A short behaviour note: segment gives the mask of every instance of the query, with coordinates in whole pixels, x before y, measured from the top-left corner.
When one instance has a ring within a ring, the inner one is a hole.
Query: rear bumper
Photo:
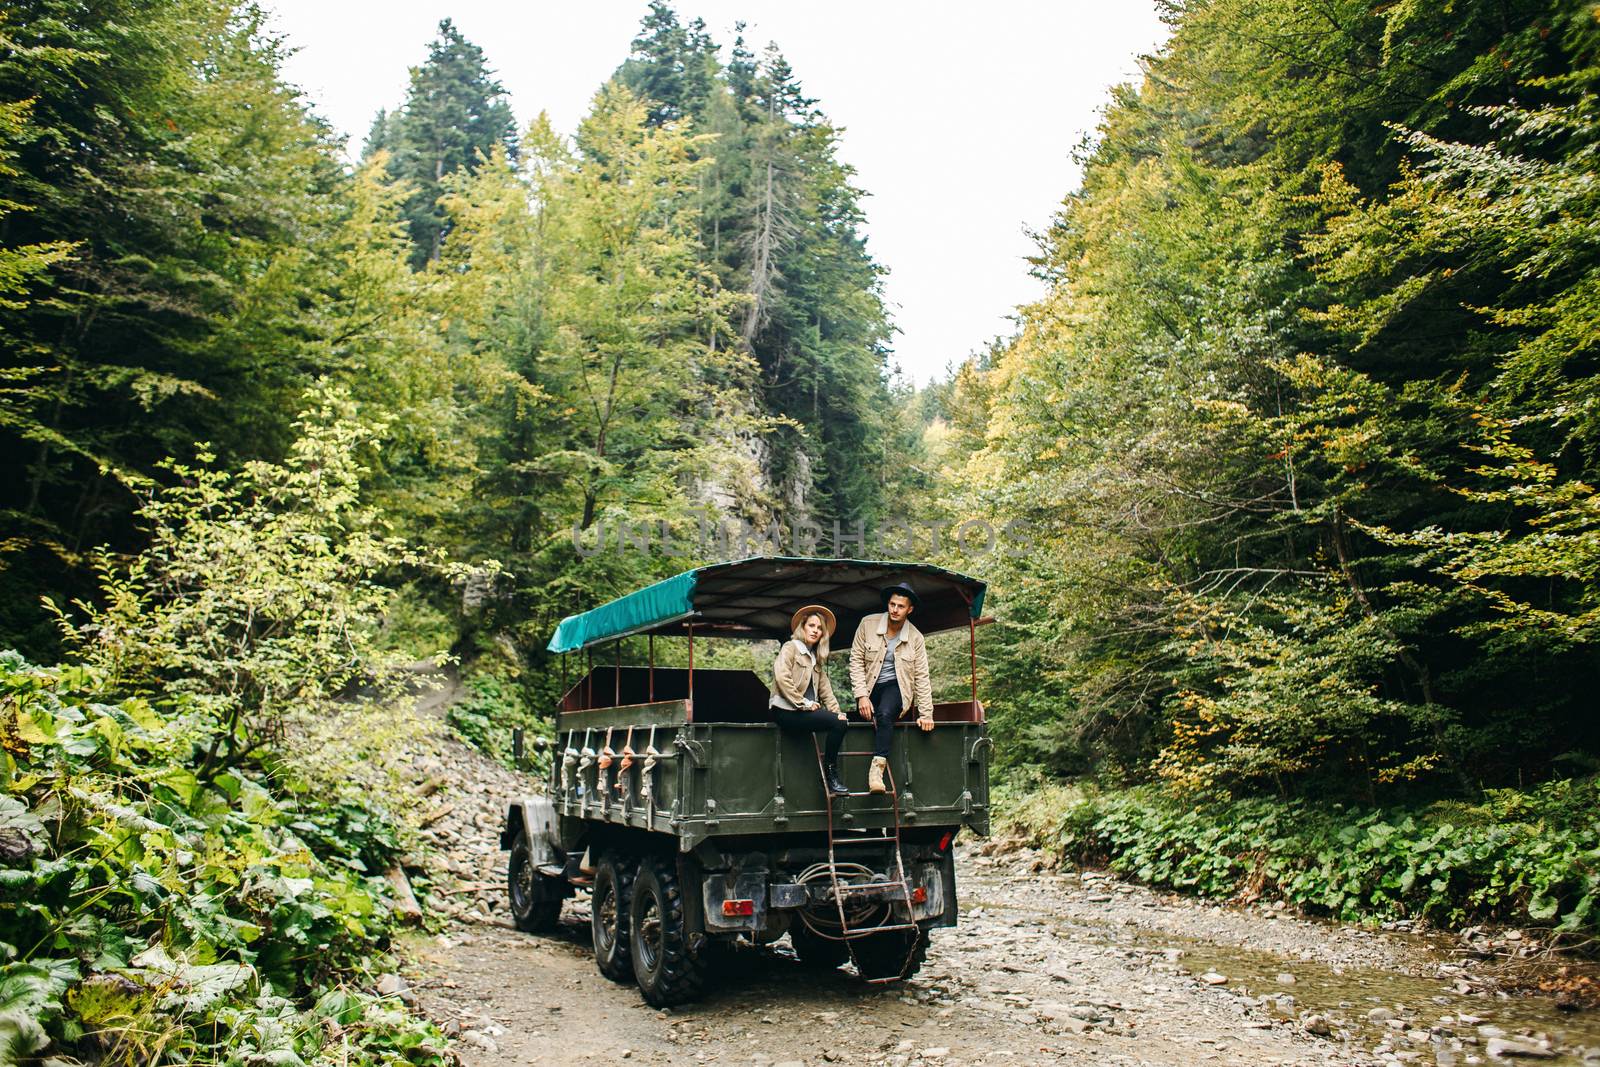
[[[912,921],[927,927],[954,927],[956,916],[953,856],[947,851],[940,860],[907,862],[905,886],[889,872],[880,872],[872,879],[839,877],[838,890],[826,871],[801,883],[781,873],[775,878],[768,871],[744,869],[727,872],[706,872],[702,882],[703,913],[706,933],[779,932],[788,925],[789,913],[813,908],[836,913],[841,899],[846,907],[867,902],[882,904],[901,921]],[[743,910],[736,904],[725,910],[729,902],[750,902],[750,915],[726,914],[727,910]]]

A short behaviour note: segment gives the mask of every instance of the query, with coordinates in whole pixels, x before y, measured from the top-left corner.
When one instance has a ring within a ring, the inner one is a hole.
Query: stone
[[[922,1058],[926,1060],[940,1061],[946,1058],[950,1052],[949,1048],[945,1047],[936,1046],[924,1048],[921,1053]]]
[[[1485,1050],[1491,1058],[1555,1058],[1555,1054],[1552,1050],[1535,1045],[1499,1038],[1490,1038],[1487,1043]]]
[[[1276,977],[1277,984],[1288,985],[1292,985],[1296,984],[1296,978],[1292,973],[1286,972],[1281,972]]]
[[[1368,1011],[1366,1017],[1369,1022],[1376,1024],[1382,1024],[1394,1019],[1394,1012],[1388,1008],[1382,1007],[1375,1007]]]
[[[498,1053],[498,1047],[495,1041],[486,1034],[476,1030],[465,1030],[461,1036],[461,1040],[493,1055]]]
[[[1331,1025],[1325,1016],[1318,1014],[1309,1014],[1302,1020],[1301,1027],[1309,1033],[1319,1036],[1328,1036],[1332,1031]]]
[[[374,988],[375,993],[381,997],[395,996],[407,1004],[414,1004],[417,998],[401,975],[391,973],[382,976],[376,984]]]
[[[1228,977],[1214,971],[1208,971],[1199,976],[1199,980],[1209,985],[1218,986],[1228,983]]]

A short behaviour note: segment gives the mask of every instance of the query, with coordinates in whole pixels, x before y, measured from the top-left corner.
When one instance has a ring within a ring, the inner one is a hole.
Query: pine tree
[[[791,66],[774,44],[758,58],[746,47],[741,23],[726,68],[699,20],[684,26],[667,4],[654,0],[617,78],[651,101],[650,123],[685,122],[714,138],[694,150],[710,160],[699,173],[701,257],[725,288],[744,294],[736,316],[738,345],[762,370],[762,390],[752,402],[756,411],[786,418],[762,449],[770,497],[788,507],[790,521],[869,518],[882,506],[885,481],[861,460],[887,423],[892,405],[885,379],[889,326],[879,291],[880,274],[860,235],[859,193],[850,186],[851,171],[836,159],[838,132],[805,94]]]
[[[614,78],[649,103],[649,120],[653,126],[700,116],[713,90],[717,71],[716,47],[706,30],[703,20],[697,19],[684,27],[670,6],[662,0],[651,0],[649,12],[642,21],[639,33],[633,41],[631,55],[618,70]]]
[[[482,49],[464,38],[448,18],[439,23],[437,39],[430,44],[428,60],[410,71],[410,85],[404,107],[393,113],[380,113],[374,121],[365,146],[365,152],[388,151],[390,173],[413,187],[405,209],[414,247],[412,263],[418,268],[439,258],[449,219],[437,203],[446,177],[460,170],[471,172],[498,147],[515,159],[516,149],[514,120],[503,88],[488,69]]]

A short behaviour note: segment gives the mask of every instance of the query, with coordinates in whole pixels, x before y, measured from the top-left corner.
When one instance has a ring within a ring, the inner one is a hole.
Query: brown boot
[[[886,793],[885,774],[887,766],[887,758],[874,756],[871,761],[868,778],[868,788],[871,793]]]

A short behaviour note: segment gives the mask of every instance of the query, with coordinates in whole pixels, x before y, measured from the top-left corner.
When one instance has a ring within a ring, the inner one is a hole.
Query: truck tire
[[[595,874],[591,896],[591,931],[596,964],[601,973],[613,981],[627,982],[633,979],[630,939],[629,906],[637,865],[633,858],[613,852],[607,852],[601,857]]]
[[[682,1004],[698,998],[704,985],[707,967],[704,957],[691,952],[688,944],[683,895],[672,859],[650,858],[642,863],[633,885],[630,923],[634,977],[646,1001],[657,1008]]]
[[[849,960],[849,949],[845,942],[824,937],[812,931],[797,915],[792,922],[789,930],[792,946],[801,963],[809,968],[820,970],[834,970]]]
[[[926,930],[910,931],[888,931],[859,938],[853,942],[852,947],[860,977],[871,980],[894,979],[906,979],[916,974],[924,963],[929,939]]]
[[[518,833],[510,853],[508,868],[508,898],[514,925],[520,931],[532,933],[547,932],[556,928],[564,894],[559,884],[536,871],[525,829]]]

